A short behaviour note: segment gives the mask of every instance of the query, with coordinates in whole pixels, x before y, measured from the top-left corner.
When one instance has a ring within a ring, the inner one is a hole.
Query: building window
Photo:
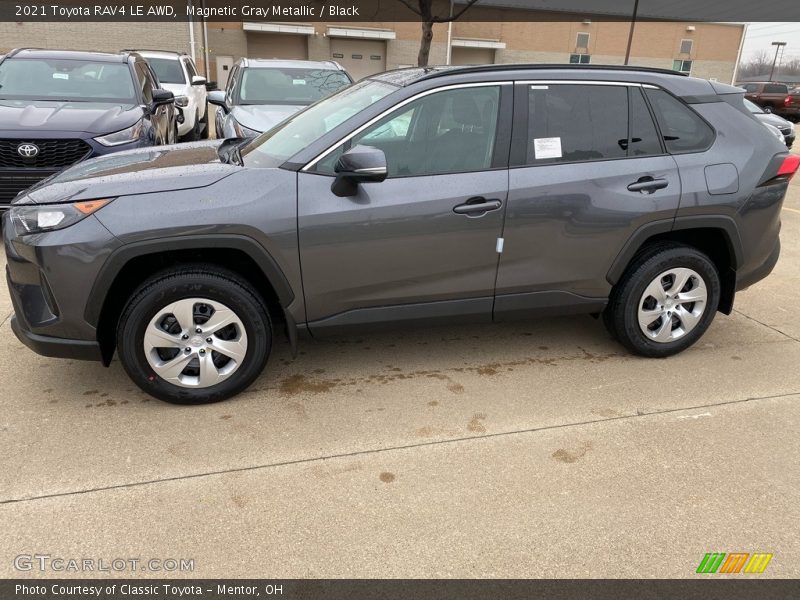
[[[570,64],[590,64],[590,55],[586,54],[571,54],[569,60]]]
[[[590,34],[582,32],[577,34],[576,48],[581,49],[588,49],[589,43]]]
[[[673,61],[673,70],[683,73],[687,74],[687,75],[691,73],[692,64],[693,60],[687,60],[677,59]]]
[[[693,40],[689,39],[682,39],[680,46],[680,54],[691,54],[693,46]]]

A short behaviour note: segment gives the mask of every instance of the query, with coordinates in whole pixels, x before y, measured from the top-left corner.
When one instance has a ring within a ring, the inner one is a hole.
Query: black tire
[[[197,141],[201,139],[201,134],[200,129],[201,125],[200,121],[195,114],[195,123],[193,128],[188,133],[183,136],[182,141],[188,142],[192,142]]]
[[[209,139],[208,114],[209,112],[207,103],[203,118],[200,121],[202,126],[202,130],[200,133],[200,139]]]
[[[647,246],[634,258],[622,278],[612,290],[608,305],[603,314],[603,322],[613,337],[632,352],[641,356],[661,358],[677,354],[694,344],[705,332],[713,320],[719,303],[720,293],[720,278],[714,263],[703,253],[692,247],[670,242],[665,242]],[[680,267],[692,269],[702,278],[707,290],[707,298],[705,310],[694,328],[678,339],[670,342],[657,342],[647,337],[640,327],[638,320],[639,303],[646,288],[652,281],[667,270]]]
[[[203,404],[217,402],[238,394],[250,385],[261,373],[267,361],[272,346],[272,327],[266,306],[252,287],[233,273],[200,265],[160,273],[147,280],[133,293],[120,318],[117,330],[117,350],[122,365],[132,380],[145,392],[164,401],[177,404]],[[171,303],[186,298],[203,298],[221,303],[231,309],[244,326],[247,337],[247,349],[239,367],[225,380],[206,388],[188,388],[170,383],[155,372],[145,356],[144,333],[150,322],[159,310]]]

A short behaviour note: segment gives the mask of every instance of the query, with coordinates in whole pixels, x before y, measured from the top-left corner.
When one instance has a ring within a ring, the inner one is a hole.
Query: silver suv
[[[301,332],[314,336],[385,323],[438,323],[451,319],[489,321],[521,316],[578,313],[601,314],[611,334],[633,353],[666,358],[698,341],[717,313],[731,313],[736,292],[767,276],[778,259],[781,205],[800,156],[790,154],[744,106],[742,89],[659,70],[592,66],[499,65],[482,67],[407,69],[375,75],[301,111],[259,137],[126,152],[78,164],[20,195],[5,218],[8,279],[15,311],[11,327],[26,345],[44,355],[110,361],[115,351],[132,379],[146,392],[173,403],[206,403],[233,396],[254,381],[266,364],[275,335],[284,330],[294,350]]]

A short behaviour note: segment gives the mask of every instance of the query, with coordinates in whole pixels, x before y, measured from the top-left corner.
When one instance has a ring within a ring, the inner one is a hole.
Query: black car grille
[[[19,192],[29,187],[42,180],[47,175],[29,176],[22,176],[18,175],[6,176],[0,175],[0,204],[7,204],[11,202]]]
[[[0,166],[4,167],[49,169],[66,167],[88,156],[91,152],[91,148],[87,143],[80,139],[0,139]],[[20,145],[34,145],[38,150],[37,156],[29,157],[22,156],[18,150]]]

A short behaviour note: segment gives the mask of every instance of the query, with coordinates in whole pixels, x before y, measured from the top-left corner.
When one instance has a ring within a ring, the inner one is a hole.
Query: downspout
[[[738,72],[739,68],[742,58],[743,47],[747,33],[748,23],[744,23],[738,51],[736,61],[734,68],[731,84],[734,85],[737,79]]]
[[[448,23],[447,49],[446,60],[446,64],[449,65],[451,64],[452,43],[452,31],[453,23],[452,19],[454,10],[454,0],[450,0],[450,11],[449,16],[451,20]]]
[[[187,0],[187,5],[189,9],[188,14],[189,40],[190,38],[190,54],[192,61],[196,63],[196,55],[194,26],[194,22],[192,18],[192,0]]]
[[[205,76],[208,81],[209,78],[209,58],[208,41],[207,24],[207,20],[205,16],[202,18],[203,24],[203,46],[204,62]],[[202,5],[204,16],[205,14],[205,0],[202,0]]]

